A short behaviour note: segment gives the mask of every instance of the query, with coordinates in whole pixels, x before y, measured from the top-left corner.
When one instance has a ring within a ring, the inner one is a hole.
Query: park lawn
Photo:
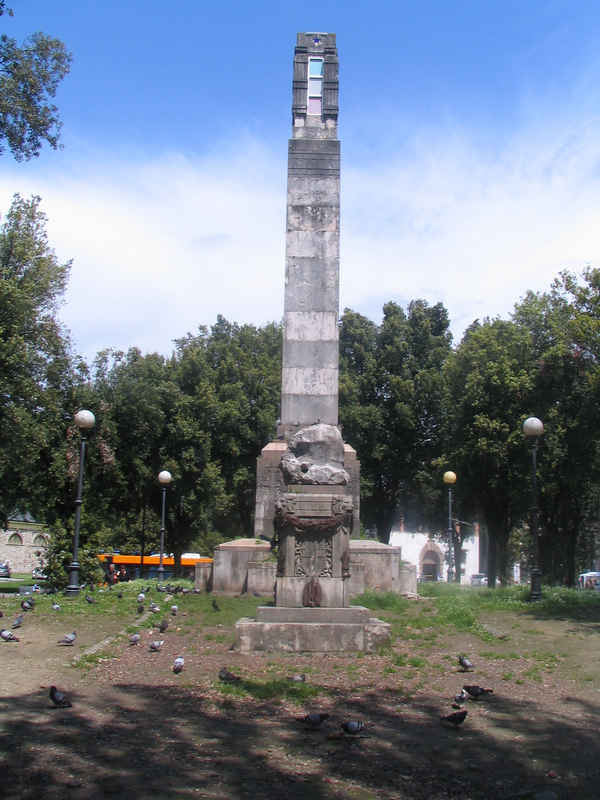
[[[240,654],[232,650],[235,621],[267,600],[253,597],[217,597],[218,610],[212,609],[212,596],[191,594],[167,600],[163,594],[151,593],[162,613],[137,615],[135,598],[143,583],[125,584],[121,601],[114,591],[93,594],[98,603],[61,600],[61,611],[51,612],[51,597],[41,597],[21,629],[21,643],[0,643],[4,675],[16,676],[1,688],[0,737],[6,757],[3,769],[10,797],[91,798],[108,796],[238,798],[433,798],[597,797],[600,774],[597,741],[600,681],[598,632],[600,600],[596,594],[548,589],[541,604],[530,605],[523,590],[462,589],[458,587],[426,586],[420,600],[388,595],[367,595],[360,599],[393,626],[394,642],[376,654]],[[483,701],[467,701],[468,719],[457,731],[440,723],[440,715],[450,713],[452,698],[465,682],[493,688],[495,693]],[[46,695],[52,682],[71,694],[73,709],[51,709]],[[307,731],[298,718],[311,709],[331,714],[319,731]],[[365,733],[356,739],[342,734],[339,723],[352,717],[366,722]],[[56,639],[70,629],[78,630],[78,643],[72,649],[56,646]],[[457,664],[457,653],[466,653],[476,666],[473,674],[462,675]],[[223,665],[242,678],[238,684],[222,684],[216,676]],[[19,607],[17,598],[0,601],[6,619]],[[185,656],[185,671],[176,676],[170,668],[176,655]],[[157,637],[165,641],[160,653],[150,654],[147,644]],[[139,629],[142,643],[130,647],[127,634]],[[161,636],[155,626],[167,614],[170,624]],[[168,615],[172,602],[180,606],[176,618]],[[294,674],[305,674],[305,683],[289,680]]]

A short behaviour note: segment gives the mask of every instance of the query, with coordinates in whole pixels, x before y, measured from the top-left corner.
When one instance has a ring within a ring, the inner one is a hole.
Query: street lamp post
[[[454,580],[456,566],[455,561],[454,536],[454,530],[452,522],[452,487],[455,483],[457,479],[456,474],[452,471],[446,471],[443,476],[443,481],[448,487],[448,531],[449,553],[449,567],[448,582]]]
[[[542,421],[535,417],[528,417],[523,424],[523,432],[526,438],[531,440],[532,469],[531,478],[530,530],[533,541],[533,565],[531,569],[531,601],[539,601],[542,596],[541,584],[540,553],[538,527],[537,468],[537,450],[539,438],[543,433],[544,429]]]
[[[66,594],[73,597],[78,595],[80,590],[79,583],[79,575],[80,565],[78,561],[79,540],[84,468],[84,464],[86,444],[86,432],[94,427],[95,421],[95,416],[91,411],[82,409],[75,414],[74,420],[81,433],[81,437],[79,467],[77,495],[75,502],[76,509],[75,516],[75,526],[73,546],[73,557],[72,562],[69,568],[69,584],[66,589]]]
[[[167,486],[171,483],[172,479],[171,472],[164,470],[159,473],[158,478],[162,488],[162,502],[161,519],[160,542],[160,555],[158,573],[158,578],[162,583],[164,576],[164,568],[163,563],[164,547],[165,525],[166,490]]]

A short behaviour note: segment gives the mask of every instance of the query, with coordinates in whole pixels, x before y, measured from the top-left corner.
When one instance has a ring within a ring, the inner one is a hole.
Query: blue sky
[[[456,340],[475,317],[507,315],[527,289],[545,290],[558,271],[600,264],[600,46],[599,3],[480,0],[476,2],[353,2],[253,3],[134,0],[55,3],[13,0],[14,18],[0,17],[0,30],[19,39],[38,29],[61,38],[73,53],[73,67],[56,96],[64,124],[62,152],[45,149],[40,158],[19,165],[5,154],[0,163],[0,209],[6,209],[14,192],[42,195],[51,241],[61,259],[74,259],[63,315],[77,350],[90,358],[103,346],[171,352],[172,340],[213,321],[219,312],[232,320],[259,324],[282,317],[283,298],[286,157],[291,115],[291,67],[296,31],[335,31],[340,59],[340,137],[342,144],[341,303],[376,319],[388,299],[404,304],[417,297],[446,303]]]

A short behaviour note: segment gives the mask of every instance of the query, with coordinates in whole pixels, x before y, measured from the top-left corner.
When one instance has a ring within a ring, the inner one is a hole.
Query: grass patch
[[[507,681],[509,681],[513,679],[513,673],[511,672],[506,672],[502,674],[502,680]]]
[[[493,659],[498,660],[520,660],[520,655],[514,652],[507,653],[503,653],[494,651],[482,651],[479,655],[483,658]]]
[[[302,704],[323,692],[322,688],[305,683],[298,683],[283,679],[268,680],[263,682],[243,679],[238,683],[231,684],[220,682],[214,685],[222,694],[242,697],[248,695],[261,700],[268,700],[285,699]]]

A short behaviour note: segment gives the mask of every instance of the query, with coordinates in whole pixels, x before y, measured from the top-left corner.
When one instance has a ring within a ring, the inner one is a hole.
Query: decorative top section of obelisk
[[[331,138],[336,138],[335,128],[337,124],[339,95],[338,60],[335,34],[327,33],[298,33],[294,61],[292,118],[294,130],[294,138],[311,138],[319,136],[316,130],[329,131]]]

